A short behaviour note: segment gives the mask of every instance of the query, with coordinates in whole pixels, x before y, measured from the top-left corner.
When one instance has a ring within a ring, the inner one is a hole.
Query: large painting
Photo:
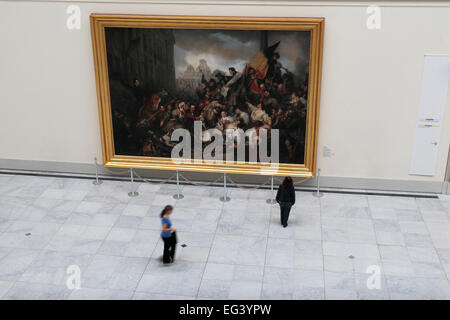
[[[304,19],[161,16],[92,15],[91,19],[104,161],[105,165],[128,167],[281,175],[312,176],[315,170],[323,27],[323,18]]]

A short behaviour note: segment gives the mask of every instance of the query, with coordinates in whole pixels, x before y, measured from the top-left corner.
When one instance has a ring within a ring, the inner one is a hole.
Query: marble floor
[[[184,200],[174,200],[172,196],[176,190],[174,185],[135,184],[140,196],[132,198],[128,196],[131,186],[128,182],[105,181],[99,186],[93,185],[91,180],[15,175],[0,175],[0,299],[450,299],[450,198],[439,199],[339,194],[328,193],[317,199],[309,192],[296,192],[297,201],[292,211],[288,228],[280,227],[278,206],[265,203],[271,191],[263,190],[228,189],[231,201],[224,203],[219,201],[223,189],[212,187],[183,186]],[[162,247],[159,214],[165,204],[175,205],[173,220],[179,239],[176,263],[167,266],[161,264]],[[80,271],[80,289],[71,289],[72,279],[74,267]]]

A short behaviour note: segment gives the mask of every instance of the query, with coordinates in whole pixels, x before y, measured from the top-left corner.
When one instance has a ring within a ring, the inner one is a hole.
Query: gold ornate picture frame
[[[104,166],[115,167],[208,172],[215,172],[266,175],[314,176],[316,169],[318,126],[321,78],[324,23],[324,18],[282,18],[260,17],[231,17],[131,15],[101,14],[92,14],[90,18],[95,69],[103,160]],[[220,163],[213,163],[203,160],[194,159],[180,163],[175,163],[171,158],[137,155],[117,154],[115,148],[113,117],[111,106],[111,92],[106,35],[105,29],[116,28],[188,30],[235,30],[246,31],[250,30],[265,31],[304,31],[309,32],[309,75],[307,79],[306,128],[304,143],[304,160],[302,164],[292,163],[280,163],[275,167],[259,162],[224,161]]]

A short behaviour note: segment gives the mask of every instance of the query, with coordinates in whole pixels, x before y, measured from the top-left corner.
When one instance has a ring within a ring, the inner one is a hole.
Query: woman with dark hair
[[[281,223],[285,229],[286,226],[287,228],[289,215],[291,208],[295,203],[295,190],[293,185],[293,181],[291,177],[285,177],[282,184],[280,185],[277,193],[276,198],[277,203],[279,203],[280,207]]]
[[[176,229],[172,228],[172,224],[169,218],[174,208],[170,205],[165,206],[160,215],[161,219],[162,227],[162,231],[161,236],[164,243],[163,260],[163,264],[174,263],[175,250],[177,241],[176,236]]]

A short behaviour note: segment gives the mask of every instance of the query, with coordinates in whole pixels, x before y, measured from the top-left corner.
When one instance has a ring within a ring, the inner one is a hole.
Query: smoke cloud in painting
[[[186,69],[190,65],[197,67],[202,59],[207,61],[209,67],[213,70],[227,70],[229,66],[234,66],[237,70],[242,70],[246,64],[260,49],[260,31],[244,31],[198,30],[175,30],[175,50],[176,76],[181,77]],[[279,51],[280,55],[280,62],[289,69],[300,79],[305,72],[309,62],[309,45],[310,37],[308,32],[283,32],[271,31],[268,38],[269,44],[280,41]]]

